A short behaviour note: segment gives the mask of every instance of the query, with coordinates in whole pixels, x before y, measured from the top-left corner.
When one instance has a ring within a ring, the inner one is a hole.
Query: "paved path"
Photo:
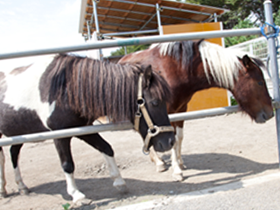
[[[188,193],[151,201],[138,204],[115,208],[115,210],[164,210],[174,209],[179,210],[228,210],[236,210],[234,209],[243,210],[276,210],[280,209],[280,171],[275,173],[261,176],[237,182],[203,190]]]

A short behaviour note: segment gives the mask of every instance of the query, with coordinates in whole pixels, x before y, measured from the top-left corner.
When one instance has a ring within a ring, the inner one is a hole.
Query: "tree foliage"
[[[147,49],[149,47],[148,43],[147,45],[143,45],[131,46],[127,46],[126,48],[127,54],[141,50]],[[111,53],[111,56],[114,56],[125,55],[125,47],[121,47],[121,48]]]
[[[235,26],[237,25],[240,20],[244,20],[250,16],[250,15],[254,14],[255,19],[253,23],[265,22],[265,17],[264,13],[263,0],[214,0],[216,1],[210,0],[182,0],[182,2],[199,4],[203,5],[207,5],[211,6],[218,7],[230,10],[230,11],[225,13],[218,18],[219,21],[223,22],[224,29],[231,29]],[[273,13],[277,13],[280,6],[280,0],[272,0],[272,3]]]

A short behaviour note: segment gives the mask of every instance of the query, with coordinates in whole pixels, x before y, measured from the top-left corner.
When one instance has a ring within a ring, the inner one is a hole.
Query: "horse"
[[[185,112],[188,104],[195,92],[213,87],[224,88],[231,92],[240,106],[241,110],[248,114],[254,120],[258,123],[263,123],[273,117],[273,111],[271,99],[268,92],[262,71],[265,70],[265,66],[261,60],[255,57],[246,55],[248,54],[223,47],[203,40],[197,41],[181,41],[161,43],[151,45],[148,49],[123,56],[118,62],[122,64],[127,63],[151,64],[154,71],[156,71],[166,80],[170,87],[173,95],[172,100],[168,100],[167,109],[169,113],[174,113]],[[176,131],[176,142],[172,151],[172,158],[173,178],[177,181],[183,180],[182,171],[185,167],[181,155],[181,147],[183,136],[183,121],[171,123]],[[154,150],[151,149],[150,158],[156,164],[158,173],[167,169],[163,160],[158,157]]]
[[[92,125],[93,121],[99,117],[106,115],[114,122],[130,121],[145,141],[143,150],[147,151],[152,146],[158,151],[166,151],[171,149],[175,141],[174,130],[169,121],[165,101],[170,99],[171,93],[165,80],[152,70],[150,65],[125,65],[108,63],[84,57],[68,54],[55,55],[45,56],[37,62],[27,66],[17,68],[7,72],[0,72],[0,127],[1,135],[11,136],[70,128],[79,126]],[[86,197],[76,186],[74,176],[74,162],[70,150],[71,137],[53,139],[66,179],[67,191],[75,202]],[[121,191],[126,191],[126,183],[122,178],[114,160],[114,152],[111,146],[97,133],[92,134],[76,136],[103,154],[110,170],[110,175],[114,182],[114,186]],[[28,194],[29,190],[22,180],[18,163],[19,153],[23,144],[11,146],[10,150],[16,183],[21,194]],[[0,146],[0,194],[3,198],[8,195],[5,188],[4,161],[3,150]]]

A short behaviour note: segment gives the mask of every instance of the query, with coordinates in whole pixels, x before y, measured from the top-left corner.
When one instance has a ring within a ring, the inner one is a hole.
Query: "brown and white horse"
[[[157,150],[162,152],[171,149],[175,141],[174,131],[167,130],[148,136],[149,132],[153,133],[153,128],[149,124],[153,123],[158,128],[171,127],[166,108],[166,100],[170,98],[170,91],[167,83],[156,73],[152,71],[151,66],[127,65],[105,63],[98,60],[63,54],[55,56],[46,56],[38,62],[28,66],[17,68],[9,72],[0,72],[0,135],[11,136],[89,125],[98,117],[108,115],[113,122],[128,120],[134,124],[137,112],[148,112],[149,123],[146,121],[147,116],[139,117],[137,129],[143,139],[147,139],[145,149],[152,146]],[[71,153],[70,143],[72,138],[68,137],[54,140],[55,145],[65,174],[67,185],[67,191],[72,197],[74,202],[86,196],[77,189],[74,178],[74,163]],[[95,134],[76,136],[101,152],[104,156],[107,162],[111,177],[114,181],[114,186],[121,190],[125,190],[125,183],[120,174],[115,162],[113,148],[96,132]],[[21,178],[18,162],[19,154],[22,144],[11,146],[10,152],[16,180],[20,193],[28,193],[28,189]],[[6,183],[4,171],[4,154],[0,146],[0,197],[8,195],[5,187]]]
[[[152,65],[153,70],[159,73],[170,85],[173,96],[173,100],[169,100],[167,105],[168,113],[172,113],[185,112],[187,109],[187,105],[195,92],[213,87],[218,87],[227,89],[231,91],[243,111],[258,123],[263,123],[273,116],[273,110],[270,96],[269,95],[261,68],[265,67],[263,63],[258,59],[250,57],[244,53],[239,52],[229,49],[222,48],[221,46],[202,40],[198,41],[184,41],[170,42],[152,45],[149,49],[124,56],[118,63],[143,64],[148,64]],[[183,136],[183,121],[172,123],[176,131],[176,142],[172,151],[172,155],[173,177],[177,180],[183,180],[182,176],[183,162],[181,156],[181,147]],[[151,150],[150,157],[156,163],[158,171],[167,170],[164,162]]]

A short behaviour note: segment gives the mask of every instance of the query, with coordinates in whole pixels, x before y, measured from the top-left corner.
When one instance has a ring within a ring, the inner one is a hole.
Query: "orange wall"
[[[200,91],[194,94],[194,95],[188,105],[188,111],[200,110],[205,109],[220,107],[228,106],[229,105],[228,100],[227,90],[219,88],[213,88],[201,91]],[[206,23],[188,24],[184,24],[172,25],[162,26],[163,28],[163,34],[185,33],[188,32],[208,31],[215,30],[222,30],[222,27],[220,22],[216,22],[214,23]],[[210,39],[207,39],[207,41],[215,43],[220,45],[223,46],[223,42],[222,38],[214,38]]]

